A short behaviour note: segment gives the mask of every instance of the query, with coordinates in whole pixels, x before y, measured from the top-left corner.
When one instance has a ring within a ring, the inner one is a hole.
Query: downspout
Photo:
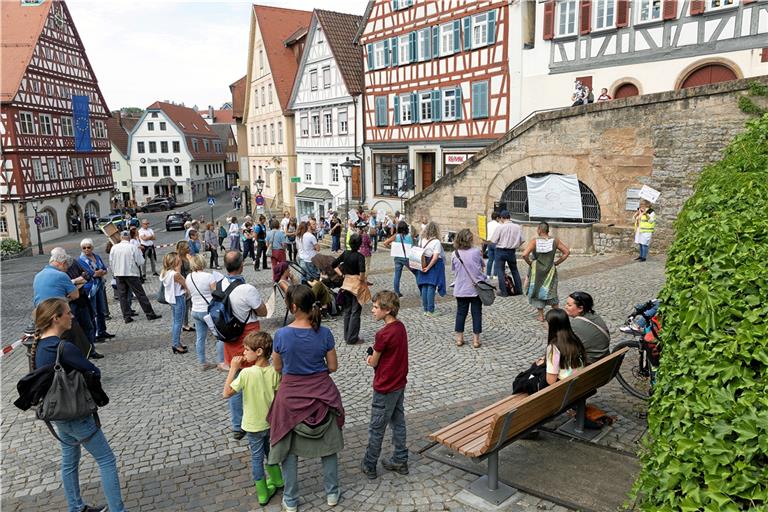
[[[361,177],[360,175],[361,183],[361,192],[360,205],[365,200],[366,196],[365,164],[364,151],[360,159],[361,164],[360,169]],[[354,155],[356,160],[358,158],[357,149],[357,135],[358,133],[357,128],[358,122],[357,115],[358,117],[357,106],[357,100],[356,96],[353,96],[353,103],[355,119],[354,136]],[[362,116],[362,121],[365,122],[365,118],[366,117]]]

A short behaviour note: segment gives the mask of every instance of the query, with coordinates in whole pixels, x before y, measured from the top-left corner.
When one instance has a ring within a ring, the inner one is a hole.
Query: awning
[[[168,177],[164,177],[156,182],[155,185],[158,186],[176,186],[176,183],[172,178]]]
[[[330,191],[326,189],[322,189],[318,188],[308,187],[297,193],[296,196],[297,198],[314,200],[332,200],[333,196]]]

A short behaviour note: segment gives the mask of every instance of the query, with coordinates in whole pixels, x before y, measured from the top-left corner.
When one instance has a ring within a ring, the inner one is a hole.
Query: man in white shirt
[[[494,267],[496,245],[490,241],[496,229],[499,225],[497,212],[492,212],[491,217],[492,220],[487,224],[486,234],[487,254],[486,275],[487,279],[497,278],[493,271]]]
[[[496,245],[495,254],[495,265],[499,283],[499,290],[496,294],[503,297],[511,295],[520,295],[522,292],[522,285],[520,276],[516,262],[516,248],[520,246],[522,242],[522,230],[520,226],[510,221],[510,213],[506,210],[502,210],[499,215],[501,223],[495,230],[489,241]],[[513,290],[507,290],[505,279],[505,264],[509,265],[515,289]]]
[[[156,237],[152,228],[149,228],[150,224],[148,219],[141,219],[141,227],[138,232],[140,243],[144,248],[144,261],[142,269],[142,274],[146,276],[147,274],[146,263],[150,260],[153,275],[158,276],[159,275],[156,270],[156,258],[157,260],[155,245]]]
[[[259,317],[267,316],[267,307],[263,302],[258,291],[253,285],[246,283],[242,275],[244,258],[240,251],[235,250],[225,253],[224,262],[228,274],[221,282],[222,291],[226,291],[229,286],[236,282],[240,283],[229,295],[232,312],[237,319],[247,323],[242,334],[237,341],[224,344],[224,363],[229,366],[233,357],[243,354],[244,347],[243,340],[251,332],[260,330]],[[243,408],[242,393],[238,392],[228,399],[234,439],[241,440],[246,435],[241,426],[243,414]]]
[[[144,259],[139,248],[130,243],[130,231],[122,231],[121,236],[121,242],[113,247],[110,252],[110,266],[117,283],[117,291],[125,324],[133,321],[130,311],[130,307],[128,299],[131,292],[135,295],[148,320],[154,320],[162,317],[155,313],[145,293],[140,280],[140,269],[144,263]]]
[[[283,219],[280,222],[280,229],[284,232],[286,232],[290,221],[290,214],[287,210],[286,212],[285,210]]]

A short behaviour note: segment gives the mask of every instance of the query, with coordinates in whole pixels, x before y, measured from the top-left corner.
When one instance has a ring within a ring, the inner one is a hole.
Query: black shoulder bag
[[[475,282],[462,260],[458,248],[454,253],[469,277],[473,282],[476,291],[483,305],[488,306],[492,305],[495,300],[495,287],[484,281],[479,281]]]

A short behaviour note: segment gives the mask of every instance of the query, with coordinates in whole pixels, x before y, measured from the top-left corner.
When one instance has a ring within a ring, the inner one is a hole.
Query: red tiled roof
[[[224,159],[224,151],[216,152],[214,149],[213,140],[218,141],[219,137],[208,125],[205,121],[194,109],[178,105],[162,102],[156,102],[146,108],[147,112],[154,110],[159,110],[163,112],[185,136],[187,147],[192,155],[194,160],[220,160]],[[192,142],[193,138],[198,140],[198,151],[195,151]],[[203,140],[209,138],[209,150],[206,152]]]
[[[31,59],[35,46],[45,24],[52,2],[46,2],[38,6],[22,6],[20,1],[2,1],[2,9],[0,9],[0,52],[2,56],[0,60],[0,101],[10,101],[16,96],[21,80]]]
[[[233,111],[230,109],[214,109],[214,117],[211,121],[212,123],[227,124],[233,124],[234,122]],[[198,112],[201,116],[205,116],[209,114],[209,110],[198,110]]]
[[[245,98],[247,75],[246,75],[229,86],[232,95],[233,117],[236,119],[242,119],[245,105]]]
[[[108,137],[110,141],[122,155],[126,156],[128,153],[128,147],[129,141],[128,134],[122,125],[118,113],[117,115],[113,114],[106,121],[108,133]]]
[[[284,41],[294,34],[301,28],[310,26],[312,12],[259,5],[254,5],[254,11],[263,40],[277,96],[283,111],[287,111],[293,85],[298,66],[297,60],[292,50],[284,45]]]
[[[322,10],[315,10],[316,14],[340,71],[348,91],[352,95],[362,94],[364,87],[363,60],[362,47],[358,46],[354,42],[359,27],[362,23],[362,17],[354,15]]]

